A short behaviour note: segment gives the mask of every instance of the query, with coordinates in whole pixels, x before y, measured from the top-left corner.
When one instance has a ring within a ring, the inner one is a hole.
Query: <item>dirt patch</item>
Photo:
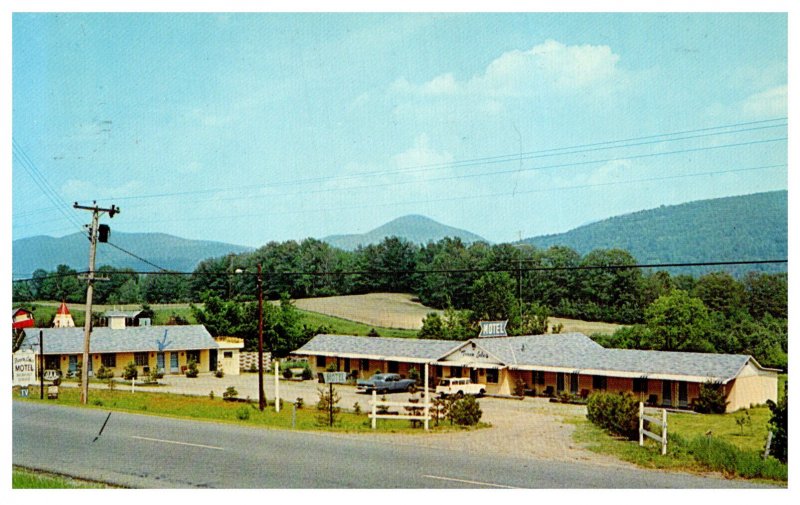
[[[371,294],[302,299],[294,300],[295,306],[301,309],[320,313],[366,324],[380,327],[419,330],[422,326],[422,320],[429,312],[442,312],[423,305],[413,300],[413,296],[409,294],[389,293],[371,293]]]

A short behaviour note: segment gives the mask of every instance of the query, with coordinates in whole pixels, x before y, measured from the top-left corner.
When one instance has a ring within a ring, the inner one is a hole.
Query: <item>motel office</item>
[[[378,371],[408,375],[414,367],[422,376],[427,362],[432,385],[441,377],[470,377],[473,382],[485,384],[487,394],[512,395],[518,380],[524,381],[526,391],[539,395],[554,396],[565,391],[584,398],[594,391],[630,391],[648,404],[668,407],[689,408],[698,397],[701,385],[707,382],[722,383],[728,402],[728,412],[777,399],[777,370],[762,367],[751,356],[737,355],[614,349],[606,349],[581,333],[568,333],[510,337],[476,338],[465,341],[383,338],[334,335],[318,335],[293,354],[307,357],[315,372],[325,371],[329,367],[362,377],[367,377]]]

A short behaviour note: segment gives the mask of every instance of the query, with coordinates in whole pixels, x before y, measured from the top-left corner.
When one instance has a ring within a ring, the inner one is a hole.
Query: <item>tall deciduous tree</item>
[[[649,331],[644,344],[650,349],[670,351],[714,351],[712,347],[707,340],[710,328],[709,317],[707,309],[699,299],[690,297],[688,293],[682,290],[675,290],[669,294],[658,298],[645,312],[646,325]]]

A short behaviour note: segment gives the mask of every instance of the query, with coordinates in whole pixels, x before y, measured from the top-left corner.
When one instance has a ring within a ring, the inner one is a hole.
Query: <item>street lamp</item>
[[[257,281],[259,294],[258,303],[258,316],[259,320],[258,331],[258,382],[259,404],[259,410],[263,411],[266,405],[266,402],[263,385],[263,376],[264,372],[263,367],[263,292],[262,269],[260,262],[257,266]],[[236,269],[235,273],[239,274],[244,271],[241,269]]]

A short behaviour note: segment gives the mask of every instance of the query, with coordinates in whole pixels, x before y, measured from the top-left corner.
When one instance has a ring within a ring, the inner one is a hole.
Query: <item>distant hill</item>
[[[161,233],[127,233],[111,231],[110,242],[165,269],[180,271],[193,271],[199,261],[209,258],[250,251],[252,248],[219,242],[192,240]],[[58,238],[43,236],[38,236],[14,240],[12,244],[12,265],[14,279],[30,277],[35,270],[40,268],[50,271],[55,270],[58,265],[65,264],[79,271],[88,270],[89,242],[85,234],[77,233]],[[102,242],[97,248],[96,267],[107,265],[117,268],[132,268],[138,271],[155,271],[155,268]]]
[[[334,235],[323,238],[322,240],[333,246],[346,250],[354,250],[360,245],[365,246],[379,243],[387,237],[396,236],[417,244],[425,244],[430,241],[438,241],[446,237],[458,237],[466,244],[482,241],[487,242],[485,239],[468,231],[444,225],[436,221],[421,215],[408,215],[393,220],[381,226],[363,234]]]
[[[581,226],[565,233],[528,238],[521,241],[544,249],[554,245],[568,246],[583,254],[599,248],[619,248],[627,250],[641,263],[664,263],[788,259],[788,191],[777,191],[691,202],[679,205],[661,207],[618,216]],[[737,275],[752,270],[776,272],[788,270],[786,263],[755,268],[748,266],[678,269],[669,269],[674,273],[698,274],[713,270],[725,270]]]

